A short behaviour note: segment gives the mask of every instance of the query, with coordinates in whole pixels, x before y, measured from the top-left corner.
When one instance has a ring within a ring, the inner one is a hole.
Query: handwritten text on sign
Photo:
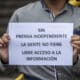
[[[71,43],[70,44],[71,37],[73,34],[73,24],[71,23],[10,23],[9,26],[9,35],[11,39],[9,45],[9,64],[14,65],[72,65],[72,54],[73,54],[72,50]]]

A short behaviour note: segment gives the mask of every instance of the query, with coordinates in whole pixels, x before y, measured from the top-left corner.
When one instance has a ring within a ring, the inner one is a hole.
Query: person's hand
[[[80,51],[80,36],[78,35],[73,35],[71,39],[71,43],[73,47],[73,61],[75,64],[78,60],[78,55]]]
[[[8,43],[10,39],[8,34],[5,33],[0,39],[0,59],[5,63],[9,62],[8,61]]]

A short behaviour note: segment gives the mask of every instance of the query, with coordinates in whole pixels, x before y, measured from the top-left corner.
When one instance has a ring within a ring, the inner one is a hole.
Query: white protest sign
[[[70,41],[71,41],[71,37],[73,34],[73,24],[71,23],[10,23],[9,26],[9,34],[10,38],[9,47],[9,64],[12,65],[72,65],[73,61],[73,56],[72,58],[73,54],[72,47]]]

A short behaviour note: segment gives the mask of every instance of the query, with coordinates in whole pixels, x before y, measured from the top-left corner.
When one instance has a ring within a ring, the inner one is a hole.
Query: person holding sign
[[[73,66],[46,66],[48,65],[44,66],[19,66],[20,73],[21,72],[25,74],[25,80],[75,80],[76,75],[75,77],[74,71],[76,73],[78,72],[74,70],[74,67],[76,67],[78,63],[79,59],[80,45],[80,34],[79,36],[80,32],[79,33],[80,29],[80,8],[71,6],[72,5],[68,4],[68,0],[40,0],[42,1],[38,1],[34,3],[32,3],[17,10],[16,10],[10,20],[10,22],[19,22],[17,23],[22,22],[47,22],[60,23],[64,22],[62,23],[74,23],[74,34],[71,39],[71,43],[73,48]],[[9,35],[5,33],[0,39],[0,56],[2,63],[6,64],[7,62],[8,64],[8,43],[10,39]]]

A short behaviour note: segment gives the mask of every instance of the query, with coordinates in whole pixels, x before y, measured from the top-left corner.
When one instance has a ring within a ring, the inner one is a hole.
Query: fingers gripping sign
[[[9,40],[9,35],[5,33],[0,39],[0,59],[4,62],[6,63],[8,60],[8,43],[10,39]]]
[[[73,49],[73,60],[75,64],[78,60],[78,56],[80,51],[80,36],[78,35],[73,35],[71,39],[71,41]]]

